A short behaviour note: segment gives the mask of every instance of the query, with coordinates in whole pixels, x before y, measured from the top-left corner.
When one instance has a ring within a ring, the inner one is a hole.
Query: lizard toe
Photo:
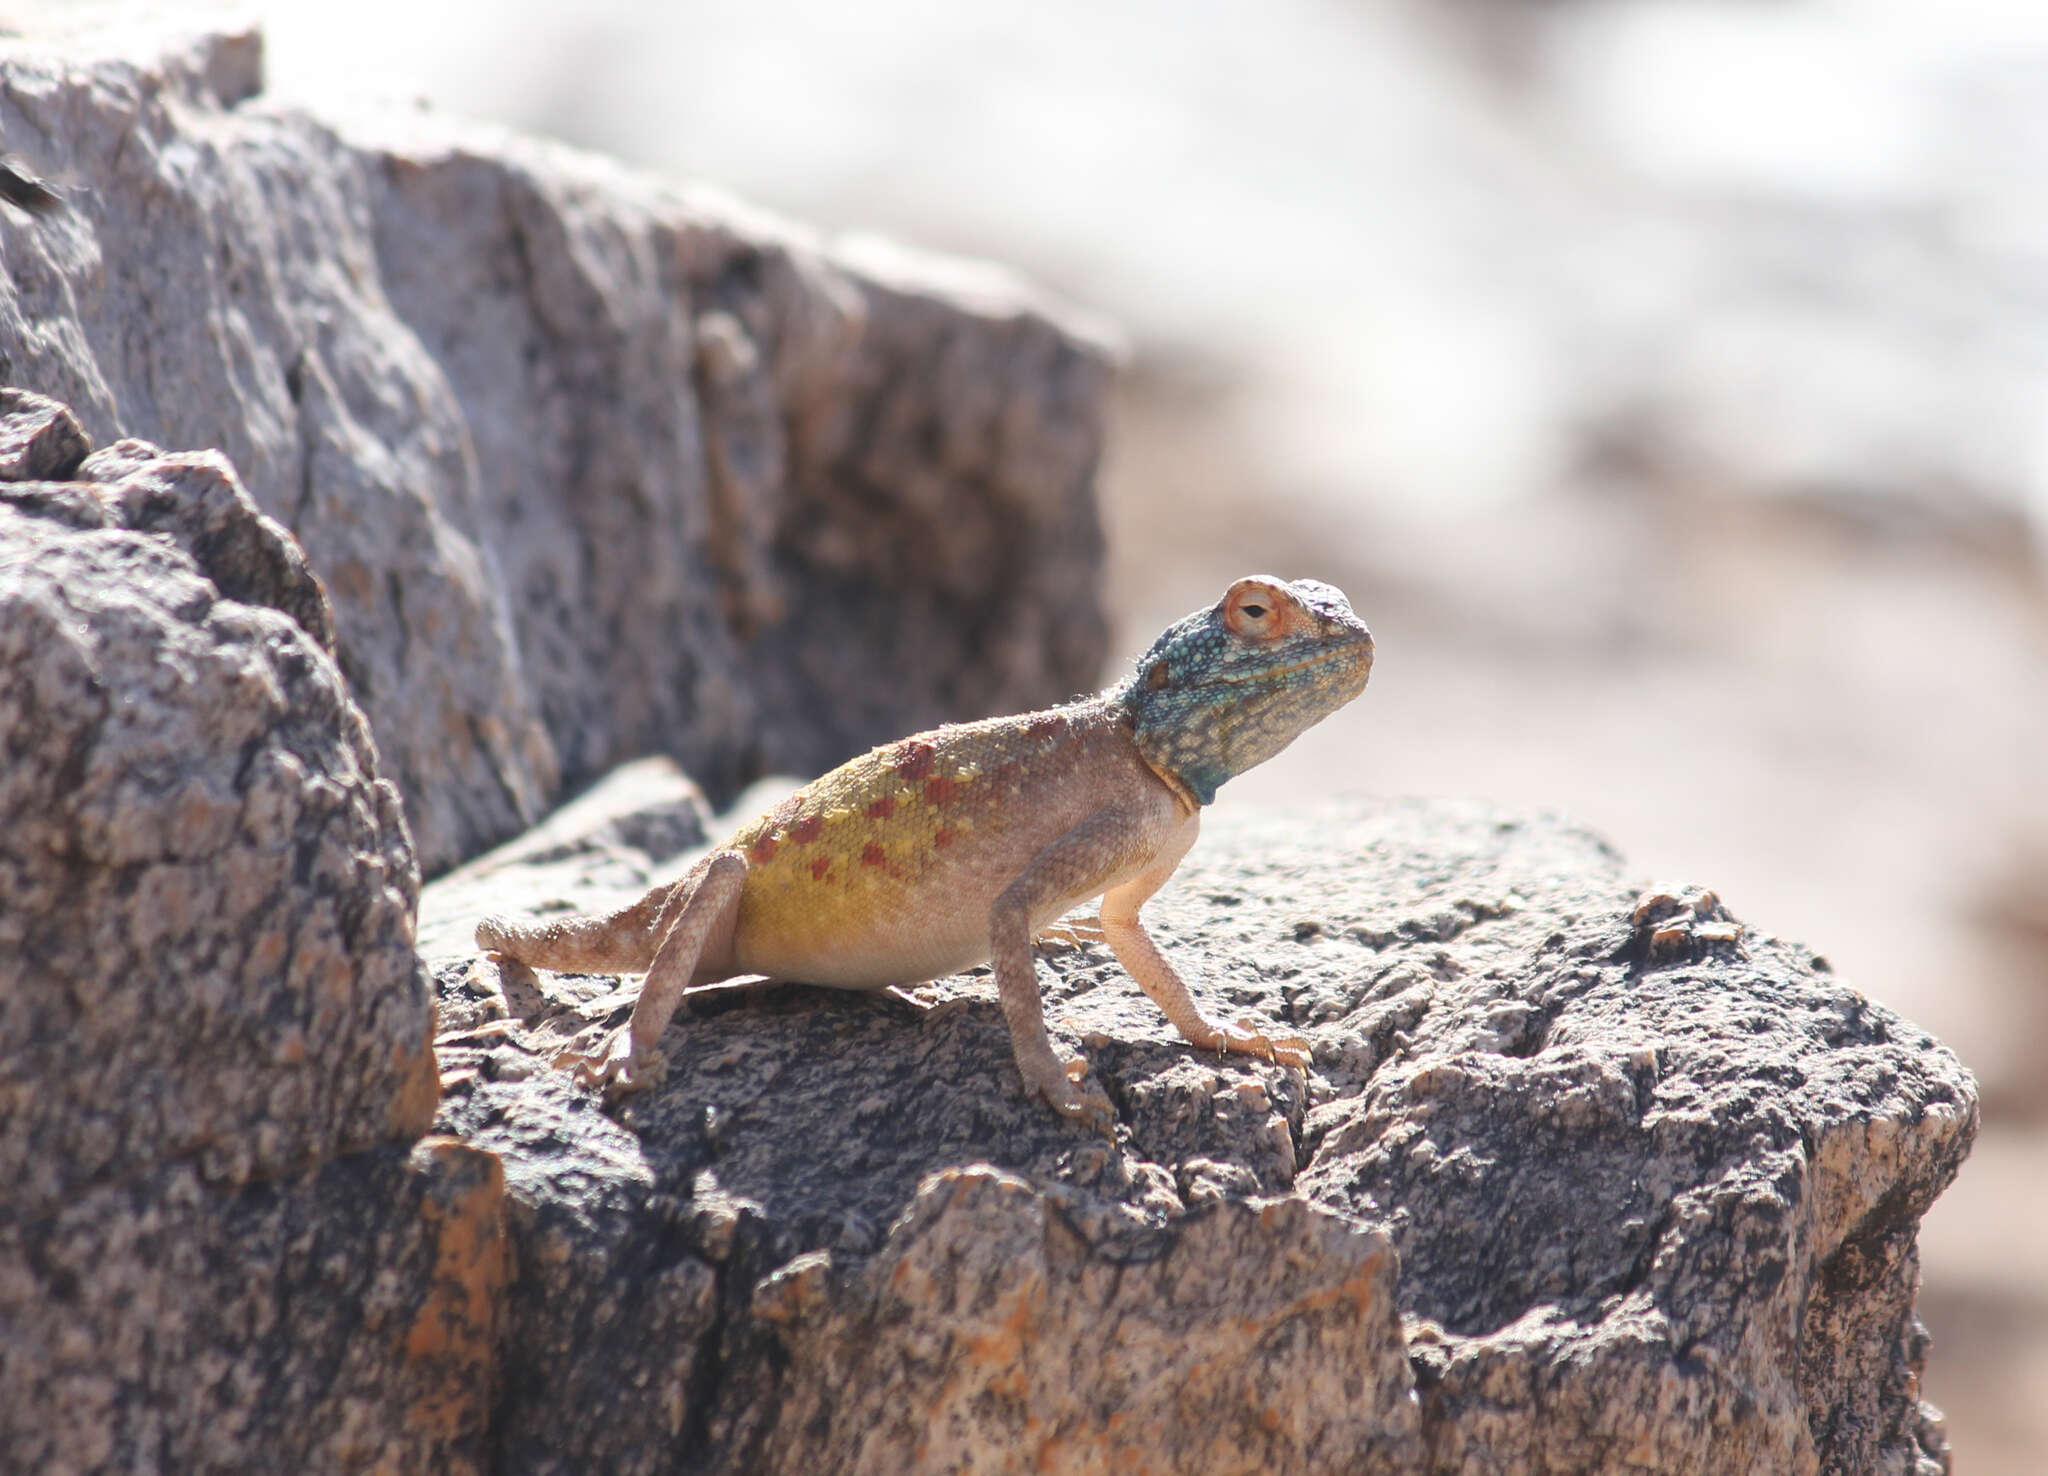
[[[1279,1064],[1305,1069],[1312,1064],[1312,1044],[1301,1036],[1279,1036],[1270,1038],[1270,1059]]]
[[[563,1051],[552,1062],[559,1069],[572,1069],[580,1085],[602,1088],[608,1098],[657,1086],[665,1073],[666,1059],[657,1052],[639,1053],[634,1050],[629,1027],[620,1027],[605,1038],[595,1052]]]
[[[1233,1029],[1222,1031],[1222,1047],[1229,1051],[1257,1056],[1283,1065],[1305,1067],[1311,1062],[1310,1043],[1302,1037],[1291,1035],[1269,1035],[1259,1028],[1259,1022],[1248,1018],[1240,1018]]]
[[[1052,1101],[1051,1105],[1062,1115],[1095,1135],[1113,1138],[1116,1120],[1115,1111],[1107,1096],[1098,1088],[1087,1092],[1071,1091],[1063,1099]]]
[[[1088,1068],[1087,1060],[1078,1057],[1061,1063],[1063,1075],[1028,1082],[1029,1089],[1062,1116],[1102,1135],[1112,1135],[1116,1119],[1113,1105],[1099,1086],[1082,1087]]]

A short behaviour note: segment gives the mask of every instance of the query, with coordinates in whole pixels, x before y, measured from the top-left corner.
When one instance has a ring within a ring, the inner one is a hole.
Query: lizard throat
[[[1198,795],[1177,773],[1158,762],[1141,745],[1138,749],[1139,756],[1149,770],[1167,786],[1186,813],[1193,814],[1203,805],[1213,801],[1215,789],[1212,785],[1206,795]]]

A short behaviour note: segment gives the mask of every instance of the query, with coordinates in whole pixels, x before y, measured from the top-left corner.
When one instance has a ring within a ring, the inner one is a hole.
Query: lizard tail
[[[567,917],[543,922],[521,922],[501,916],[488,916],[478,922],[475,934],[477,947],[533,967],[562,971],[637,972],[647,969],[659,940],[658,921],[675,888],[667,884],[655,888],[629,907],[607,915]]]

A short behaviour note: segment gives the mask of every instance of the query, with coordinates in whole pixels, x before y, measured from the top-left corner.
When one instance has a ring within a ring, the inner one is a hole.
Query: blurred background
[[[511,123],[720,187],[809,222],[1000,259],[1124,329],[1130,353],[1104,486],[1122,653],[1247,571],[1315,575],[1342,585],[1374,627],[1381,655],[1366,702],[1224,792],[1225,806],[1344,790],[1462,795],[1567,812],[1616,840],[1646,877],[1711,884],[1745,922],[1822,948],[1841,976],[1949,1041],[1981,1079],[1985,1127],[1973,1159],[1925,1226],[1923,1315],[1935,1334],[1927,1392],[1947,1410],[1959,1472],[2036,1473],[2048,1465],[2048,491],[2048,6],[2033,0],[1051,0],[1014,4],[762,0],[722,6],[623,0],[362,0],[347,7],[273,0],[268,21],[273,91],[312,100],[373,91]]]

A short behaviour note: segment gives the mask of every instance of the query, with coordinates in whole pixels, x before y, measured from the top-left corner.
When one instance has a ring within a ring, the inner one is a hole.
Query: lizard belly
[[[818,930],[800,920],[795,926],[738,933],[735,947],[743,970],[786,979],[846,989],[872,989],[923,982],[987,962],[990,956],[988,920],[985,910],[978,920],[937,918],[894,909],[874,914],[859,928]]]
[[[895,827],[849,826],[849,843],[834,847],[829,828],[808,846],[800,819],[793,840],[755,849],[740,900],[733,938],[733,960],[737,970],[837,987],[869,989],[933,979],[989,960],[989,906],[1012,877],[989,860],[962,847],[949,856],[922,837],[905,838]]]
[[[749,864],[732,936],[733,969],[846,988],[877,988],[935,978],[989,960],[990,906],[1040,850],[1100,806],[1089,785],[1072,783],[1072,775],[1137,762],[1125,736],[1099,716],[1077,709],[940,729],[869,752],[805,787],[727,842]]]
[[[990,961],[990,912],[995,899],[1013,878],[1008,873],[964,865],[947,868],[915,890],[881,883],[867,888],[857,884],[835,893],[805,878],[768,873],[747,879],[733,936],[736,970],[835,987],[867,989],[923,982]],[[1100,893],[1099,886],[1049,904],[1032,921],[1033,932]]]

